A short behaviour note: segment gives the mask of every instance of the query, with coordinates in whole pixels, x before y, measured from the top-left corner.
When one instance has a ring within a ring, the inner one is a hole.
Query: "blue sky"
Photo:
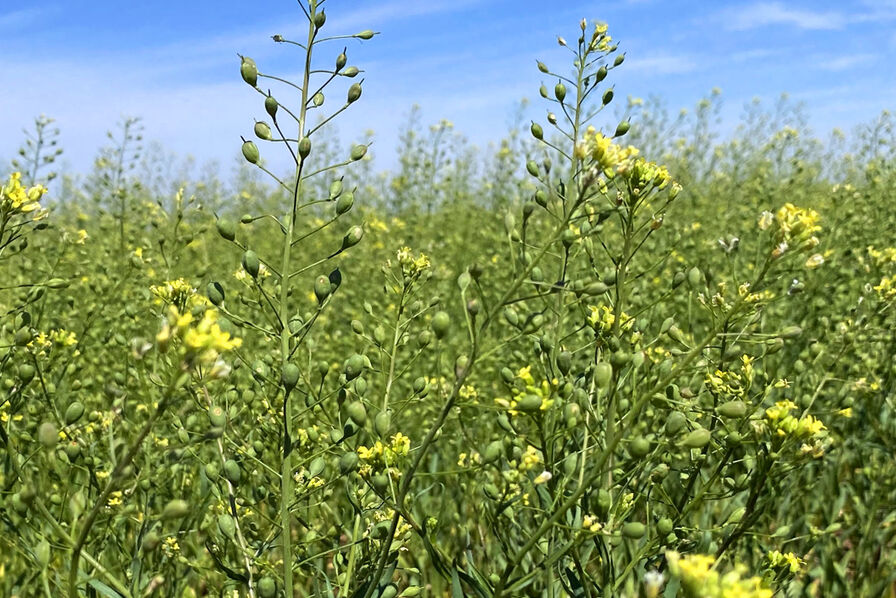
[[[757,96],[770,103],[783,91],[806,103],[811,125],[820,133],[873,119],[882,109],[896,110],[896,0],[699,2],[648,0],[537,2],[526,0],[327,0],[327,33],[348,33],[370,28],[382,33],[369,42],[348,41],[349,61],[365,71],[364,96],[337,125],[344,138],[359,138],[366,129],[374,129],[379,166],[391,167],[398,133],[412,104],[420,104],[425,124],[445,118],[479,147],[501,138],[520,99],[533,99],[532,116],[545,114],[536,92],[543,78],[534,66],[537,58],[562,70],[569,57],[556,43],[557,34],[574,40],[580,18],[606,21],[628,59],[610,80],[619,98],[660,94],[672,108],[691,106],[714,87],[722,88],[724,122],[734,123],[746,103]],[[254,57],[262,71],[287,76],[298,74],[299,54],[269,39],[275,32],[298,40],[305,28],[295,0],[207,0],[126,2],[107,0],[0,0],[0,54],[4,59],[4,88],[0,100],[0,158],[9,159],[22,140],[21,129],[42,112],[55,118],[62,131],[65,166],[78,172],[89,169],[97,150],[123,114],[143,117],[146,138],[199,161],[219,160],[226,172],[239,152],[239,135],[251,135],[253,119],[265,116],[259,97],[239,80],[237,52]],[[334,44],[328,51],[333,57],[342,47]]]

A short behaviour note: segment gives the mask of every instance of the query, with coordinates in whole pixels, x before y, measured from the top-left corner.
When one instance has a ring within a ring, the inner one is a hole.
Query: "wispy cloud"
[[[47,7],[31,7],[29,8],[6,12],[0,12],[0,31],[16,29],[32,24],[47,16],[54,9]]]
[[[792,7],[780,2],[760,2],[724,11],[723,18],[728,29],[739,31],[769,26],[781,25],[794,27],[804,30],[835,30],[843,27],[845,20],[842,14],[831,11],[824,12]]]
[[[874,61],[878,58],[877,54],[864,53],[842,56],[830,59],[819,59],[815,61],[819,68],[826,70],[837,72],[848,70]]]
[[[627,72],[640,72],[659,75],[680,74],[692,72],[698,68],[697,62],[691,57],[687,56],[661,55],[648,55],[636,58],[628,59],[625,64]]]

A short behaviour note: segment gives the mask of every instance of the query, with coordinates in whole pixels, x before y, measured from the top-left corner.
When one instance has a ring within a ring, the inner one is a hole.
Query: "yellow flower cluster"
[[[218,323],[218,312],[214,309],[206,309],[198,322],[191,312],[182,313],[176,306],[172,305],[168,307],[168,313],[160,331],[156,336],[156,341],[161,352],[167,351],[172,339],[180,339],[184,363],[189,367],[200,365],[214,365],[221,353],[238,348],[241,344],[241,339],[231,337],[229,333],[222,331]]]
[[[762,212],[759,221],[759,228],[765,230],[775,225],[774,236],[777,245],[773,252],[773,257],[779,257],[792,248],[798,251],[809,251],[818,245],[819,241],[815,234],[821,230],[819,214],[815,210],[796,207],[792,203],[787,203],[774,214],[770,212]]]
[[[151,293],[156,296],[158,302],[164,304],[177,306],[180,310],[189,309],[199,305],[208,305],[208,300],[203,296],[197,293],[197,289],[193,287],[183,278],[167,281],[159,285],[154,285],[150,286]]]
[[[883,301],[889,301],[896,298],[896,276],[883,276],[879,283],[873,287]]]
[[[47,216],[47,210],[41,208],[39,202],[43,195],[47,192],[47,188],[41,185],[35,185],[27,189],[21,184],[21,172],[15,172],[10,175],[8,182],[0,187],[0,213],[4,218],[16,213],[23,214],[33,212],[32,220],[39,220]]]
[[[608,333],[612,330],[616,320],[616,316],[612,308],[602,304],[600,307],[592,306],[588,307],[590,313],[587,317],[587,321],[589,325],[595,332],[602,333]],[[620,329],[624,331],[630,330],[634,324],[634,319],[624,312],[621,313]]]
[[[716,563],[713,556],[699,554],[682,556],[676,552],[668,551],[666,556],[670,572],[681,580],[681,588],[686,598],[772,598],[773,594],[772,590],[764,587],[760,578],[747,576],[744,566],[736,566],[733,570],[723,574],[714,568]]]
[[[599,533],[603,529],[603,525],[599,521],[599,519],[595,516],[590,514],[586,514],[583,519],[582,526],[583,530],[592,533]]]
[[[516,386],[511,389],[512,397],[508,398],[496,398],[494,403],[507,410],[509,414],[514,416],[518,414],[517,406],[524,397],[531,395],[538,396],[541,400],[538,408],[542,411],[548,410],[554,403],[552,396],[559,387],[559,382],[556,378],[550,381],[544,380],[537,384],[531,372],[531,366],[525,366],[518,371],[516,378],[522,382],[522,388]]]
[[[431,264],[429,258],[422,253],[415,257],[410,248],[405,246],[398,250],[397,255],[398,262],[405,280],[411,280],[417,278],[430,268]]]
[[[825,435],[826,429],[823,423],[811,415],[806,415],[800,418],[794,416],[790,413],[797,408],[796,404],[788,400],[776,402],[774,406],[767,409],[765,413],[766,420],[771,428],[779,436],[793,437],[799,440],[805,440]]]
[[[363,461],[367,462],[371,465],[390,466],[396,463],[400,458],[408,455],[410,448],[410,438],[399,432],[392,436],[389,444],[385,444],[378,440],[372,447],[361,446],[357,448],[358,457]]]
[[[617,168],[622,164],[631,162],[639,155],[639,150],[632,146],[623,147],[614,143],[611,138],[604,135],[591,125],[585,132],[583,140],[576,145],[575,152],[576,157],[583,159],[588,157],[609,177],[614,176]]]
[[[782,553],[774,549],[766,555],[766,559],[770,568],[782,573],[788,573],[794,575],[799,574],[804,568],[806,563],[792,552]]]
[[[754,359],[747,355],[743,355],[741,359],[742,364],[740,373],[730,370],[721,370],[717,369],[715,372],[706,374],[704,382],[707,387],[713,394],[723,396],[741,396],[748,390],[753,379],[754,371],[752,363]]]

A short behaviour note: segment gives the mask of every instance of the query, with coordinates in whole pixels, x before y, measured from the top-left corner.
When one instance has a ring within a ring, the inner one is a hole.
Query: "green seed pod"
[[[618,67],[619,66],[624,62],[625,57],[624,53],[619,55],[618,54],[614,60],[614,67]]]
[[[317,457],[310,463],[308,471],[308,475],[313,478],[321,475],[324,471],[326,467],[326,460],[322,457]]]
[[[416,378],[413,383],[412,388],[415,394],[421,394],[425,392],[427,388],[427,383],[425,378],[421,376]]]
[[[595,281],[586,285],[583,290],[584,294],[591,296],[601,295],[607,292],[609,288],[607,284],[603,282],[599,281]]]
[[[321,275],[316,280],[314,286],[314,293],[319,304],[322,304],[330,294],[331,290],[331,285],[328,277]]]
[[[686,416],[681,411],[672,411],[667,418],[665,425],[665,431],[668,436],[673,436],[679,433],[685,426],[687,422]]]
[[[260,259],[254,250],[246,250],[242,257],[242,265],[244,269],[251,277],[255,278],[258,276],[260,269]]]
[[[388,584],[382,591],[379,596],[379,598],[394,598],[398,595],[398,591],[397,587],[393,584]]]
[[[571,369],[572,363],[572,354],[568,351],[561,351],[557,356],[557,365],[558,369],[563,376],[567,375]]]
[[[298,149],[299,156],[303,159],[307,157],[310,153],[311,149],[311,142],[310,138],[306,136],[302,138],[299,142]]]
[[[75,441],[69,441],[64,447],[64,451],[70,462],[74,462],[81,454],[81,448],[79,444]]]
[[[538,166],[536,162],[532,160],[528,160],[526,164],[526,168],[528,173],[532,176],[538,178],[539,174]]]
[[[279,105],[276,99],[272,96],[268,95],[265,99],[264,104],[266,112],[273,118],[275,118]]]
[[[67,288],[70,286],[70,282],[67,280],[59,278],[52,278],[46,282],[45,286],[51,289],[58,290]]]
[[[596,386],[600,389],[605,389],[609,387],[612,380],[613,367],[610,363],[604,362],[598,362],[595,366],[594,373]]]
[[[609,104],[612,100],[614,96],[614,92],[613,89],[609,89],[603,94],[602,101],[602,102],[604,106]]]
[[[344,76],[351,78],[355,77],[360,71],[357,67],[353,66],[348,66],[341,74]]]
[[[481,456],[484,464],[490,464],[498,460],[502,456],[504,449],[502,441],[497,440],[488,444]]]
[[[717,413],[723,417],[732,418],[741,418],[746,415],[747,407],[743,401],[739,400],[733,400],[720,404],[717,408]]]
[[[300,377],[300,371],[297,365],[291,362],[284,364],[281,373],[281,383],[287,393],[294,389]]]
[[[312,98],[312,102],[315,107],[320,107],[324,104],[325,100],[325,95],[321,92],[317,92]]]
[[[367,29],[368,30],[364,30],[357,34],[354,36],[363,40],[368,40],[372,38],[375,34],[376,33],[371,30]]]
[[[241,470],[238,463],[232,459],[227,459],[223,465],[223,472],[226,479],[236,485],[240,483],[241,477]]]
[[[449,330],[451,322],[450,317],[447,312],[442,311],[438,311],[433,317],[431,324],[433,333],[434,333],[437,339],[441,339],[445,337]]]
[[[530,129],[531,133],[536,139],[541,140],[543,139],[543,131],[542,127],[538,123],[532,122]]]
[[[595,83],[599,83],[603,81],[606,77],[608,73],[608,70],[606,66],[601,66],[595,74]]]
[[[73,401],[67,408],[64,415],[64,420],[66,425],[72,425],[81,419],[85,411],[84,405],[78,401]]]
[[[240,56],[241,60],[240,71],[241,76],[246,83],[254,87],[256,87],[258,75],[257,66],[254,60],[248,57]]]
[[[374,431],[381,437],[385,437],[391,428],[392,419],[390,410],[379,411],[374,420]]]
[[[657,523],[657,530],[659,534],[664,536],[670,534],[674,529],[673,521],[669,517],[665,517],[660,519]]]
[[[352,380],[361,374],[366,364],[366,362],[363,356],[359,354],[354,354],[344,363],[344,371],[347,379]]]
[[[214,281],[209,283],[206,288],[206,294],[209,300],[213,305],[218,306],[222,305],[225,299],[225,294],[222,286],[217,282]]]
[[[362,322],[358,320],[352,320],[350,325],[352,330],[355,334],[362,335],[364,332],[364,326]]]
[[[367,420],[367,411],[362,401],[354,401],[348,405],[346,409],[348,415],[351,421],[360,427],[364,426]]]
[[[688,271],[687,275],[687,279],[690,286],[695,290],[699,288],[704,279],[702,273],[699,268],[693,267]]]
[[[30,329],[26,327],[22,327],[15,333],[14,340],[15,345],[20,347],[25,346],[33,340],[33,335]]]
[[[33,365],[25,363],[27,364],[21,364],[16,370],[16,374],[22,386],[24,386],[31,382],[37,373]],[[9,382],[11,387],[14,383],[13,382]]]
[[[703,428],[697,428],[689,433],[682,441],[681,444],[684,448],[691,449],[699,449],[704,447],[711,441],[711,435],[710,431]]]
[[[151,531],[144,536],[141,544],[143,551],[147,552],[151,552],[155,550],[159,545],[161,540],[157,533]]]
[[[350,248],[358,244],[362,239],[364,232],[361,226],[356,225],[350,228],[349,230],[343,238],[342,246],[342,250]]]
[[[49,542],[43,537],[34,549],[34,554],[37,561],[41,568],[45,570],[50,561],[51,553]]]
[[[542,97],[546,99],[548,99],[548,90],[544,84],[540,85],[539,92]]]
[[[336,203],[336,213],[338,217],[350,211],[353,205],[354,198],[353,193],[350,191],[339,197]]]
[[[801,327],[794,325],[785,327],[780,333],[780,336],[785,339],[795,338],[801,335],[803,331]]]
[[[220,532],[226,537],[230,539],[234,538],[236,531],[235,519],[230,514],[223,513],[217,516],[217,525]]]
[[[347,55],[343,52],[338,55],[336,61],[336,70],[337,72],[341,70],[345,67],[347,60]]]
[[[517,403],[516,409],[523,412],[529,412],[529,413],[538,411],[541,407],[543,403],[542,397],[534,394],[526,394]]]
[[[566,90],[565,86],[562,82],[558,82],[555,86],[554,93],[555,97],[558,101],[563,102],[566,96]]]
[[[361,97],[362,93],[362,88],[360,83],[356,82],[351,85],[348,90],[347,95],[347,104],[353,103]]]
[[[366,155],[367,151],[367,145],[361,144],[357,144],[352,147],[350,153],[350,157],[352,161],[357,161],[362,159]]]
[[[537,69],[543,73],[548,73],[549,71],[548,67],[543,63],[541,61],[537,61]]]
[[[629,451],[632,456],[638,458],[642,458],[651,452],[651,444],[649,440],[641,435],[632,440],[629,446]]]
[[[646,534],[646,526],[640,522],[627,522],[622,528],[622,535],[627,538],[632,539],[640,539]]]
[[[626,120],[619,123],[614,133],[614,137],[620,137],[625,135],[629,131],[630,127],[630,121]]]
[[[359,458],[356,452],[346,452],[341,457],[339,461],[339,470],[344,475],[354,471],[358,464]]]
[[[259,579],[257,586],[259,598],[274,598],[277,593],[277,582],[271,577],[265,576]]]
[[[256,164],[259,160],[260,156],[259,151],[256,145],[251,141],[244,140],[241,148],[243,156],[248,162],[252,164]]]
[[[333,180],[330,184],[328,192],[328,199],[333,200],[337,198],[342,194],[344,186],[341,178]]]
[[[221,428],[225,426],[227,421],[227,415],[225,410],[220,406],[214,405],[209,408],[208,413],[209,420],[212,425],[217,428]]]
[[[59,439],[57,426],[50,422],[43,422],[38,428],[37,435],[39,443],[46,449],[51,449],[55,448]]]
[[[257,121],[254,127],[254,131],[256,135],[259,139],[266,140],[272,140],[272,133],[269,125],[262,121]]]
[[[381,494],[385,494],[388,490],[390,485],[388,475],[384,474],[378,474],[373,477],[371,481],[374,488],[377,493]]]
[[[187,501],[180,499],[173,499],[166,504],[164,508],[161,516],[163,520],[167,520],[183,518],[190,513],[190,506]]]

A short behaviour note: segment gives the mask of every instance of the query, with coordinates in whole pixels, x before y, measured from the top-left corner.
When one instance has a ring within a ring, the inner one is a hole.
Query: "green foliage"
[[[305,63],[300,82],[284,81],[247,56],[239,59],[240,78],[259,96],[258,115],[238,150],[245,160],[228,187],[209,171],[197,180],[142,154],[139,120],[126,119],[84,184],[68,178],[50,209],[40,182],[57,152],[49,119],[39,119],[13,175],[0,186],[0,543],[0,594],[60,596],[475,596],[650,596],[893,595],[896,528],[894,446],[896,252],[892,240],[896,146],[890,114],[826,145],[808,135],[798,109],[783,101],[771,113],[753,104],[734,138],[716,135],[717,92],[675,121],[657,106],[631,101],[604,135],[593,126],[614,101],[613,70],[625,65],[605,25],[582,23],[571,51],[573,70],[538,63],[547,113],[538,123],[521,119],[489,157],[476,154],[446,120],[423,132],[415,111],[403,136],[397,173],[372,174],[367,140],[344,147],[331,132],[334,117],[364,103],[363,82],[348,56],[375,32],[331,36],[319,1],[304,4],[307,31],[298,42],[277,35],[273,40]],[[291,156],[295,168],[284,177],[267,170],[265,158],[277,150]]]

